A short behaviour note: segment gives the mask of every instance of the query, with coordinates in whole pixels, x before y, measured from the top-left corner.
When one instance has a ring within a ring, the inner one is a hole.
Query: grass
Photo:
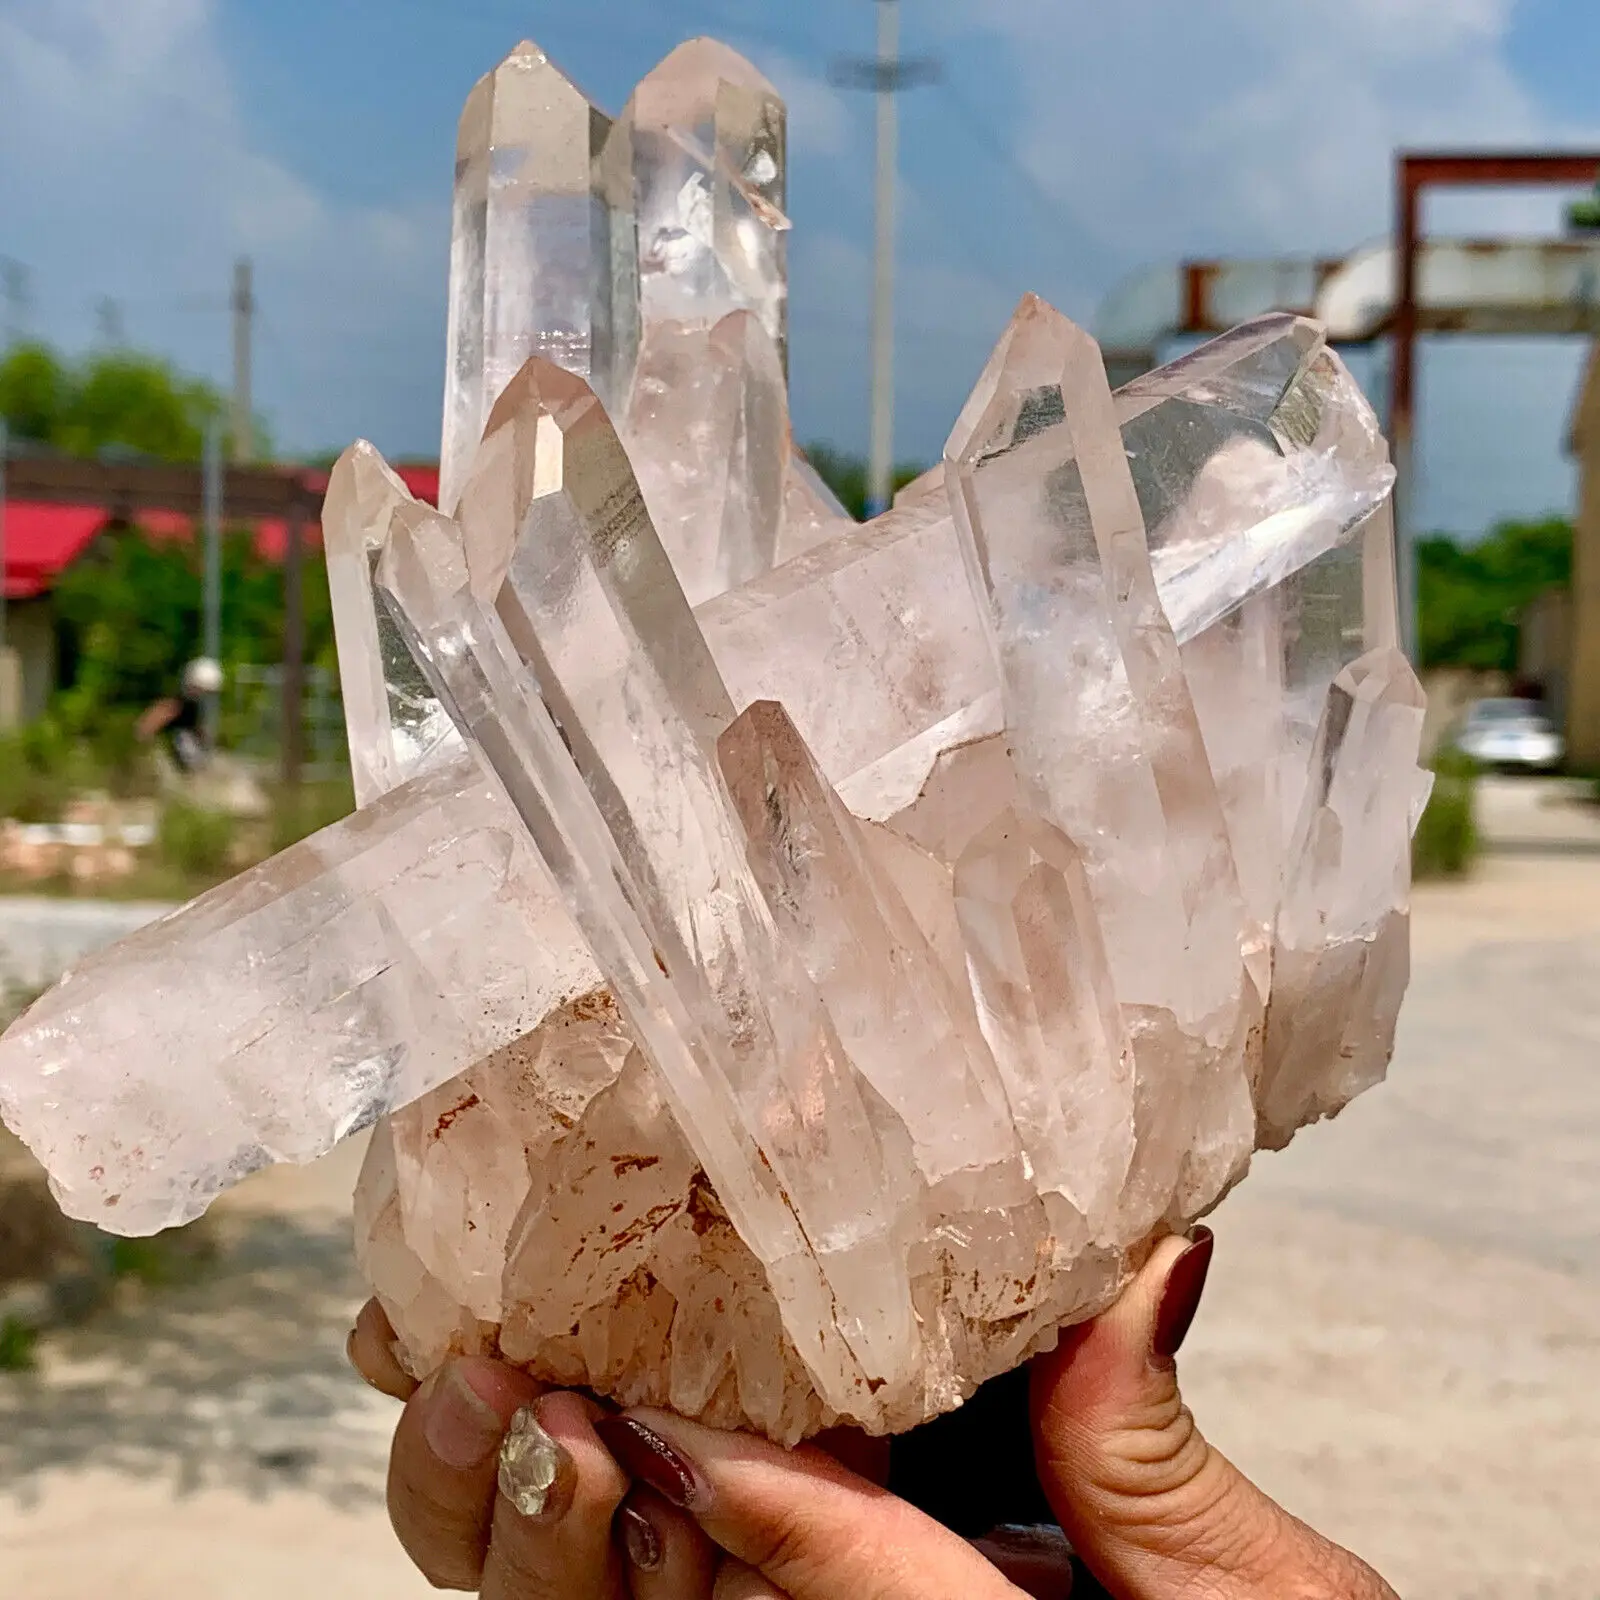
[[[179,800],[168,801],[161,814],[157,842],[158,857],[168,866],[193,879],[214,880],[226,875],[233,861],[238,826],[235,818],[226,812],[204,808]]]
[[[348,778],[335,781],[305,784],[294,790],[279,790],[273,797],[268,847],[268,854],[277,854],[348,815],[354,810],[353,790]]]
[[[1419,880],[1462,877],[1471,871],[1479,850],[1476,814],[1477,766],[1470,759],[1452,751],[1442,752],[1434,759],[1435,787],[1413,842],[1413,876]]]
[[[21,1015],[42,994],[42,990],[8,980],[0,983],[0,1032]]]

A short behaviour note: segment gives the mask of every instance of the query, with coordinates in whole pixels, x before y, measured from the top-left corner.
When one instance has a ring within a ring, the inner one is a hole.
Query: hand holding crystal
[[[390,1483],[391,1514],[406,1550],[432,1582],[502,1600],[592,1596],[602,1600],[1015,1600],[1020,1594],[1062,1600],[1071,1589],[1071,1565],[1045,1541],[1023,1548],[999,1535],[970,1544],[814,1444],[789,1452],[754,1436],[717,1431],[653,1409],[614,1415],[575,1393],[547,1393],[525,1375],[480,1357],[456,1362],[418,1389],[394,1364],[381,1311],[364,1310],[350,1350],[370,1382],[409,1401],[396,1433]],[[1205,1231],[1163,1243],[1112,1311],[1076,1330],[1033,1366],[1033,1437],[1040,1482],[1079,1558],[1111,1594],[1130,1600],[1169,1600],[1196,1595],[1234,1600],[1289,1596],[1347,1600],[1393,1600],[1393,1592],[1370,1567],[1287,1514],[1205,1442],[1181,1398],[1174,1359],[1195,1313],[1213,1246]],[[952,1478],[985,1473],[984,1460],[950,1459]]]

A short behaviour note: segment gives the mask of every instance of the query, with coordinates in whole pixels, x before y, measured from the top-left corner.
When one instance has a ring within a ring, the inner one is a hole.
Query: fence
[[[282,669],[279,665],[230,667],[223,698],[222,739],[224,746],[248,761],[276,764],[282,748]],[[348,751],[341,700],[336,679],[324,668],[312,667],[305,669],[302,705],[302,747],[305,757],[304,777],[314,782],[337,779],[348,769]]]

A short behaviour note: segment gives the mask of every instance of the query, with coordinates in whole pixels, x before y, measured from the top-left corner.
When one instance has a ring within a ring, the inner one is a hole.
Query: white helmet
[[[220,665],[213,659],[202,657],[189,662],[183,673],[183,685],[185,693],[191,695],[209,695],[219,693],[223,686],[223,674]]]

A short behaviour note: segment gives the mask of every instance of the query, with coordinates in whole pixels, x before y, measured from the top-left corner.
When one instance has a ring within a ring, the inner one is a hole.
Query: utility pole
[[[254,436],[252,386],[253,323],[256,307],[253,289],[253,268],[249,258],[240,258],[235,265],[231,304],[233,323],[233,382],[231,412],[231,457],[237,463],[247,463],[252,459]]]
[[[126,344],[126,329],[121,302],[107,295],[96,302],[96,320],[101,341],[109,349],[114,351],[124,348]]]
[[[221,533],[223,506],[223,441],[221,420],[213,417],[207,424],[203,460],[203,525],[204,547],[203,634],[202,655],[214,662],[221,662],[221,614],[222,592]],[[204,711],[207,747],[215,750],[220,718],[220,698],[216,693],[206,696]]]
[[[303,554],[307,509],[298,501],[289,509],[284,564],[284,634],[281,691],[281,784],[291,793],[301,782],[304,752],[304,643]]]
[[[878,0],[878,66],[880,81],[877,96],[876,215],[872,348],[872,387],[868,487],[868,515],[873,518],[886,510],[892,498],[894,434],[894,262],[898,135],[896,95],[899,60],[899,0]]]
[[[875,0],[878,9],[877,54],[872,60],[846,60],[834,64],[833,81],[840,86],[870,90],[877,96],[874,283],[872,321],[871,426],[868,480],[868,516],[877,516],[889,507],[893,491],[894,421],[894,288],[898,162],[898,123],[896,97],[901,91],[937,80],[941,68],[932,60],[906,60],[900,55],[899,0]]]
[[[28,269],[21,262],[9,257],[0,257],[0,297],[4,298],[6,309],[5,334],[5,346],[9,348],[20,342],[24,335],[30,298]]]

